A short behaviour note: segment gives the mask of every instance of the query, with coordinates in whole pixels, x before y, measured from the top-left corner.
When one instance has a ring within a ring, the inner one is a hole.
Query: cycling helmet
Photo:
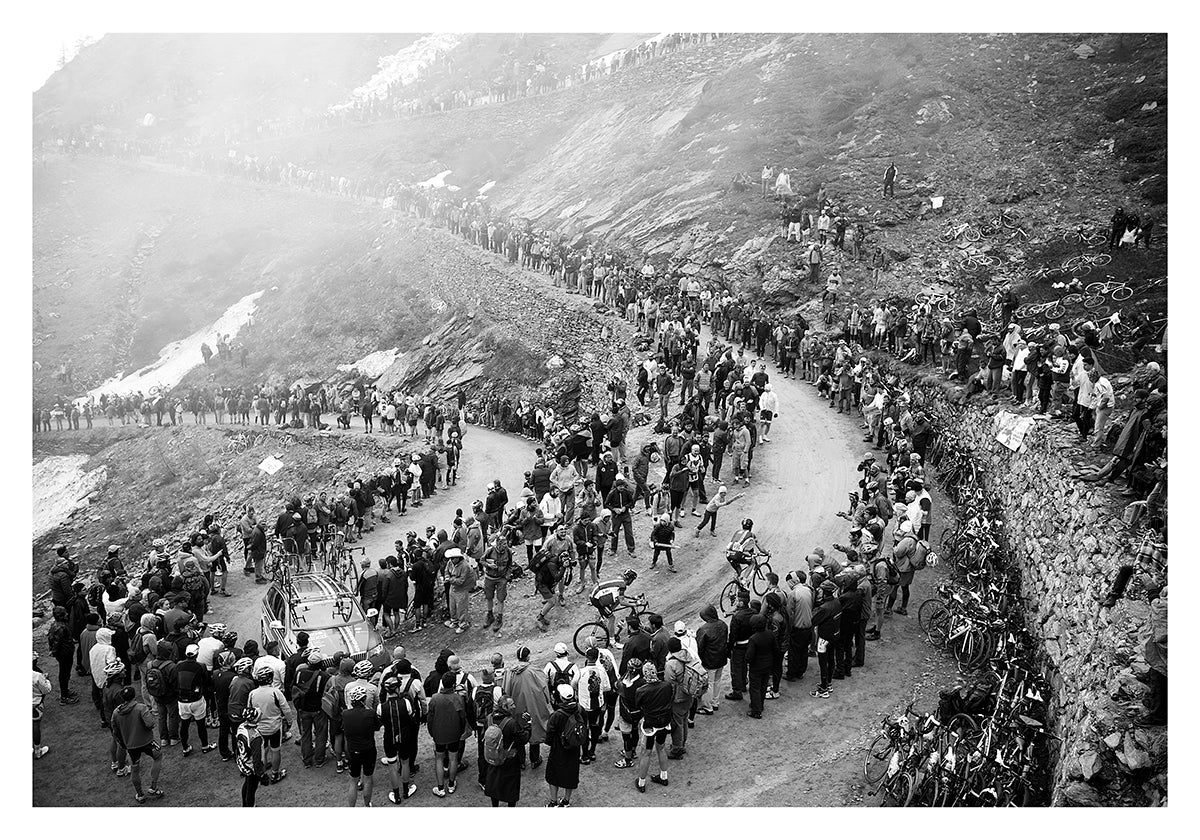
[[[370,661],[366,660],[362,660],[354,665],[352,672],[353,676],[360,679],[368,679],[373,673],[374,667]]]
[[[624,571],[623,576],[627,581],[631,582],[637,579],[638,575],[636,571],[632,569],[628,569]]]
[[[259,721],[260,717],[260,710],[248,704],[243,713],[242,718],[243,722],[253,725]]]
[[[307,659],[308,664],[312,666],[316,666],[320,664],[323,659],[322,653],[318,649],[310,649]]]
[[[269,665],[262,665],[254,671],[254,680],[261,685],[271,684],[274,678],[274,671]]]
[[[752,519],[746,517],[741,524],[743,529],[748,531],[753,529],[754,524]]]
[[[253,661],[248,657],[243,657],[234,662],[233,669],[237,674],[244,675],[242,676],[249,674],[253,664]]]
[[[365,701],[367,694],[366,688],[362,686],[353,686],[348,689],[347,694],[347,698],[350,703]]]

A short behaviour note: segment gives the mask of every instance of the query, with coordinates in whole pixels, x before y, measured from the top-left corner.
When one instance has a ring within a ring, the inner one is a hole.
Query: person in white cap
[[[759,398],[759,439],[764,442],[770,442],[769,434],[773,420],[778,416],[778,398],[770,383],[766,383],[763,387],[763,392]]]
[[[176,665],[174,680],[178,698],[178,710],[181,723],[180,740],[183,747],[182,756],[187,757],[192,753],[193,749],[189,742],[189,730],[194,720],[204,754],[217,748],[217,743],[209,743],[206,725],[207,707],[205,696],[211,692],[212,684],[209,669],[198,661],[199,647],[195,644],[191,644],[186,647],[184,660]]]
[[[571,662],[567,645],[563,642],[557,642],[554,647],[555,658],[542,669],[546,675],[548,687],[551,693],[551,699],[554,700],[554,690],[561,685],[571,685],[577,679],[577,667]]]
[[[587,741],[586,726],[579,712],[579,706],[573,687],[569,684],[559,684],[552,693],[556,706],[546,726],[546,741],[549,745],[549,755],[546,762],[545,778],[549,787],[550,799],[547,804],[551,807],[569,807],[572,794],[579,784],[579,770],[583,750]],[[560,789],[564,796],[559,798]]]

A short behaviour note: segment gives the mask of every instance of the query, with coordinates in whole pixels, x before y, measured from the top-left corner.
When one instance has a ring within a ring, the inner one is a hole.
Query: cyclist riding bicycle
[[[741,528],[731,540],[727,548],[727,559],[739,577],[743,568],[753,565],[753,555],[761,551],[757,538],[753,531],[753,521],[748,518],[742,521]]]
[[[637,572],[632,569],[627,569],[620,578],[601,582],[596,585],[590,596],[590,602],[597,610],[601,620],[606,626],[610,639],[615,635],[615,608],[622,606],[635,606],[645,602],[645,595],[629,597],[625,594],[627,587],[638,577]]]

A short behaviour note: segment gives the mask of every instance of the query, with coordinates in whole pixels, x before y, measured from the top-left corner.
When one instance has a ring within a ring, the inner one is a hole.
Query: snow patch
[[[375,351],[351,364],[341,364],[337,366],[337,371],[348,372],[357,369],[359,373],[368,378],[374,378],[379,376],[396,361],[401,354],[397,347],[392,349]]]
[[[32,472],[33,502],[33,518],[32,539],[36,541],[66,522],[75,511],[89,504],[88,496],[103,486],[107,479],[107,468],[103,466],[86,473],[83,468],[90,458],[86,455],[76,454],[63,456],[49,456],[34,464]]]
[[[203,364],[201,345],[207,342],[214,351],[218,335],[227,335],[233,339],[245,324],[249,323],[257,307],[257,300],[266,292],[260,291],[246,296],[231,306],[212,324],[199,330],[186,338],[167,345],[160,351],[158,359],[153,363],[126,376],[119,375],[108,380],[88,393],[97,400],[102,393],[118,395],[139,391],[145,394],[155,387],[166,389],[173,388],[193,369]]]
[[[350,101],[334,107],[334,111],[349,108],[359,101],[385,97],[392,86],[405,86],[416,80],[421,70],[429,66],[446,53],[460,45],[464,39],[463,35],[455,33],[434,33],[420,38],[397,53],[379,58],[379,71],[364,84],[354,90]]]
[[[491,189],[496,185],[496,180],[490,180],[480,188],[477,192],[479,195],[483,195]]]
[[[446,170],[441,172],[429,179],[416,184],[417,187],[429,187],[439,189],[445,187],[445,180],[452,172],[452,170]]]
[[[574,215],[588,204],[588,199],[584,199],[583,201],[565,208],[558,214],[558,218],[565,219]]]

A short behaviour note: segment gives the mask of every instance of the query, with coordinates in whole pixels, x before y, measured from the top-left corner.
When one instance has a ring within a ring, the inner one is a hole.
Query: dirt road
[[[634,795],[632,772],[611,767],[620,747],[617,736],[599,749],[599,762],[581,769],[581,786],[574,801],[581,805],[838,805],[863,803],[861,751],[884,714],[916,697],[926,709],[936,701],[936,690],[951,680],[949,664],[918,637],[914,609],[931,591],[937,572],[918,574],[909,618],[889,616],[882,641],[869,644],[866,667],[835,685],[833,698],[821,700],[808,695],[817,680],[815,659],[803,681],[783,684],[781,700],[769,701],[762,721],[746,718],[747,702],[724,701],[716,716],[698,719],[685,760],[671,763],[671,787]],[[714,600],[730,575],[723,548],[742,517],[754,518],[756,531],[774,554],[773,567],[780,573],[799,567],[806,552],[845,539],[846,524],[836,516],[856,482],[855,467],[866,449],[857,420],[836,415],[806,382],[781,379],[770,367],[781,407],[769,441],[756,449],[752,482],[742,498],[722,511],[716,537],[699,536],[688,526],[677,537],[679,574],[649,570],[648,518],[636,517],[637,558],[630,564],[641,573],[634,590],[648,592],[652,606],[669,624],[680,618],[695,628],[701,606]],[[108,738],[86,702],[72,709],[51,705],[43,729],[52,753],[35,764],[34,804],[63,804],[65,790],[71,804],[125,803],[132,790],[106,770]],[[415,665],[426,673],[443,645],[455,649],[472,669],[482,667],[496,650],[513,660],[518,645],[529,645],[536,663],[548,662],[555,641],[569,642],[575,627],[595,615],[582,596],[572,596],[548,633],[538,632],[534,620],[538,604],[526,577],[511,587],[504,632],[499,637],[481,628],[483,610],[480,595],[472,599],[473,629],[458,637],[439,625],[404,640]],[[371,560],[391,554],[393,541],[428,524],[449,528],[456,508],[469,509],[488,481],[500,477],[514,499],[533,460],[533,442],[469,426],[458,486],[440,492],[417,511],[376,528],[365,541]],[[237,805],[240,781],[232,765],[222,765],[215,753],[182,758],[177,748],[167,751],[164,805]],[[284,751],[291,774],[285,785],[260,790],[260,806],[340,803],[347,782],[328,765],[320,770],[303,770],[291,745]],[[227,623],[245,639],[258,634],[261,588],[235,573],[233,598],[216,600],[213,619]],[[540,774],[528,770],[523,781],[523,805],[542,805],[546,786]],[[473,766],[449,805],[487,805],[475,784]],[[422,769],[418,796],[407,807],[444,804],[428,793],[433,777]],[[942,498],[935,494],[935,534],[940,532]],[[637,428],[630,443],[640,444],[650,429]],[[610,562],[623,568],[628,561],[623,551]],[[474,742],[467,750],[474,764]],[[385,804],[386,790],[375,801]]]

